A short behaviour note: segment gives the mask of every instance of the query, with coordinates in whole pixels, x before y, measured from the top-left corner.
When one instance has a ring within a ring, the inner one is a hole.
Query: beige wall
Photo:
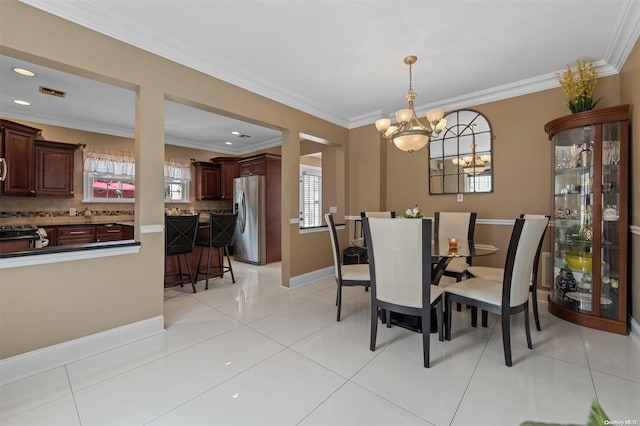
[[[162,193],[162,163],[165,155],[164,136],[164,99],[187,101],[189,105],[282,130],[283,182],[282,195],[283,253],[282,270],[283,282],[288,284],[293,271],[309,272],[316,269],[314,257],[306,255],[306,247],[313,245],[323,252],[331,250],[327,239],[299,235],[296,224],[290,224],[290,218],[298,218],[298,174],[300,134],[311,135],[338,147],[346,145],[348,138],[347,130],[125,44],[48,14],[14,0],[5,0],[0,17],[0,53],[124,87],[136,91],[136,125],[134,143],[136,154],[136,183],[139,193],[135,206],[136,227],[161,225],[164,219]],[[3,358],[156,316],[162,314],[163,288],[162,284],[163,256],[163,233],[139,233],[141,254],[43,266],[0,269],[0,357]],[[337,189],[336,202],[344,212],[345,192],[345,160],[337,157],[335,164],[343,169],[336,174]],[[45,295],[56,294],[56,304],[50,304],[51,297],[31,298],[38,291]],[[344,157],[345,149],[337,149],[337,155]],[[325,266],[330,264],[328,256]]]

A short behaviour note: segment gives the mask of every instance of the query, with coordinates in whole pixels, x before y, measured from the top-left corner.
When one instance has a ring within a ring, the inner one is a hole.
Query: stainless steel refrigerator
[[[234,180],[234,213],[238,213],[233,247],[235,260],[260,265],[266,264],[266,208],[265,185],[265,176],[258,175],[236,178]]]

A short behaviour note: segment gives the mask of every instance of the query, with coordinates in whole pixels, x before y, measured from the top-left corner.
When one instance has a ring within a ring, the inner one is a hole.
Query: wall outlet
[[[463,194],[459,193],[457,195],[457,202],[463,202]]]
[[[335,206],[330,206],[329,208],[329,212],[332,213],[337,213],[337,207]]]

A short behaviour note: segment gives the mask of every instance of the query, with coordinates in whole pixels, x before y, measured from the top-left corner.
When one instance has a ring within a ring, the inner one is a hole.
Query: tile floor
[[[234,262],[238,284],[232,285],[229,276],[214,281],[209,290],[191,294],[187,288],[165,290],[166,332],[0,387],[0,425],[20,425],[306,425],[517,425],[526,420],[585,424],[591,400],[596,396],[612,419],[640,422],[640,351],[630,338],[577,326],[548,314],[545,303],[541,305],[543,332],[532,331],[534,351],[526,349],[521,319],[514,319],[513,368],[504,366],[500,330],[495,317],[491,315],[488,329],[469,327],[468,312],[454,313],[453,339],[442,343],[432,334],[430,370],[422,367],[421,336],[399,328],[379,327],[377,351],[369,352],[369,295],[360,288],[345,288],[342,322],[335,322],[335,286],[332,278],[293,291],[280,287],[280,263],[261,267]]]

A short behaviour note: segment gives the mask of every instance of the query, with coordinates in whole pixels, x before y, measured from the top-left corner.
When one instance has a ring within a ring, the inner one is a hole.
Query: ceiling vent
[[[41,86],[39,88],[39,92],[43,94],[64,98],[66,96],[66,92],[61,91]]]
[[[236,137],[243,138],[249,138],[252,136],[244,134],[240,134],[235,136],[238,136]]]

